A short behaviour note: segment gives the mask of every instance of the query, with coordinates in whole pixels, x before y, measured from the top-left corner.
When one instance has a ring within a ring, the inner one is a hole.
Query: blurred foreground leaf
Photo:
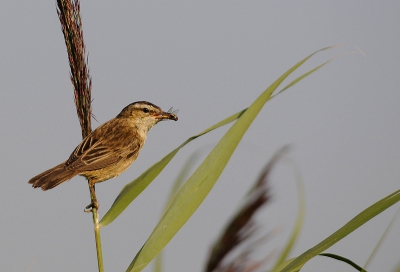
[[[189,138],[183,143],[178,147],[165,156],[165,157],[156,163],[144,172],[137,178],[133,181],[124,186],[111,207],[100,221],[99,226],[103,227],[109,224],[115,220],[126,208],[158,175],[165,167],[176,154],[180,149],[193,140],[211,131],[227,124],[235,120],[241,116],[246,110],[246,109],[238,112],[212,126],[196,135]]]
[[[328,47],[317,51],[302,60],[292,67],[267,88],[249,107],[232,126],[226,133],[210,153],[183,186],[174,198],[171,204],[157,225],[148,239],[129,266],[127,271],[141,271],[163,248],[186,222],[200,205],[212,188],[228,162],[232,154],[245,133],[266,102],[270,99],[272,95],[279,85],[293,72],[316,53],[333,47]],[[296,82],[305,77],[304,75],[294,80]],[[327,63],[321,64],[318,68]],[[317,69],[312,69],[312,73]],[[310,75],[309,71],[306,75]]]
[[[305,207],[306,203],[304,184],[300,171],[294,162],[291,159],[290,161],[292,164],[295,174],[297,188],[298,196],[298,213],[295,225],[293,230],[288,241],[279,256],[276,262],[271,271],[276,272],[280,271],[279,269],[285,261],[288,256],[293,248],[295,243],[299,237],[300,231],[303,225],[303,221],[305,216]]]
[[[378,251],[381,247],[382,246],[384,241],[392,228],[396,219],[397,219],[400,213],[400,208],[399,208],[393,217],[383,233],[378,242],[371,253],[363,267],[365,271],[366,270],[367,270],[369,265],[375,257]]]
[[[174,183],[168,196],[168,199],[165,205],[163,212],[164,213],[167,209],[172,201],[173,198],[180,188],[187,177],[189,173],[190,170],[202,153],[202,149],[200,149],[191,154],[191,155],[186,162]],[[162,272],[163,270],[163,254],[162,250],[156,257],[154,261],[154,272]]]
[[[299,267],[303,266],[305,263],[318,254],[327,249],[367,222],[374,217],[384,211],[388,208],[400,201],[400,190],[398,190],[384,198],[375,203],[360,213],[341,228],[328,237],[317,245],[306,251],[294,260],[282,270],[282,272],[297,271]]]
[[[222,271],[253,271],[255,267],[261,267],[264,261],[255,261],[250,259],[249,256],[257,247],[257,243],[251,240],[255,235],[255,231],[258,229],[254,219],[256,213],[269,202],[270,198],[268,181],[272,170],[283,154],[289,148],[285,147],[275,154],[264,168],[259,178],[246,197],[244,204],[236,213],[218,239],[214,243],[206,265],[205,272]],[[232,260],[234,250],[239,251],[238,256],[233,257],[233,260],[229,261],[226,260],[228,255]],[[245,243],[249,245],[243,249]],[[241,246],[240,250],[237,249]]]

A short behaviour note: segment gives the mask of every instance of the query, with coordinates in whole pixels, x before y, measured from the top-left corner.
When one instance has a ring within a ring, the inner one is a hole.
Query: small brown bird
[[[157,123],[162,120],[168,119],[177,121],[178,117],[174,113],[162,111],[160,107],[145,101],[139,101],[128,105],[114,118],[103,124],[97,128],[84,139],[75,149],[70,156],[68,160],[30,179],[28,183],[35,188],[40,187],[44,191],[53,188],[77,175],[81,175],[87,178],[89,182],[89,187],[93,197],[91,204],[86,207],[86,210],[93,208],[98,209],[99,205],[95,195],[95,184],[116,177],[126,170],[136,159],[145,142],[149,130]]]

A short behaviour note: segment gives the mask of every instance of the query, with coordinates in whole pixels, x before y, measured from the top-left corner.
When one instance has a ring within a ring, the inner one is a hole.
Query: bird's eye
[[[149,111],[149,109],[147,108],[143,108],[143,110],[141,110],[145,113],[148,113]]]

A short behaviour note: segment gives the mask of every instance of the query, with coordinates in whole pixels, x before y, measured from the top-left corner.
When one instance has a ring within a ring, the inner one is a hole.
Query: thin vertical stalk
[[[96,250],[98,263],[98,268],[99,272],[103,272],[104,271],[103,266],[102,251],[100,233],[100,228],[98,222],[99,222],[98,217],[98,213],[97,209],[94,208],[91,210],[94,224],[94,230],[96,246]]]
[[[67,49],[68,57],[70,68],[70,78],[74,91],[74,97],[77,113],[79,119],[82,132],[82,138],[84,138],[91,133],[91,118],[92,114],[91,105],[91,79],[87,63],[88,61],[85,52],[85,46],[83,36],[83,28],[80,13],[80,4],[79,0],[57,0],[57,13],[59,18]],[[98,222],[98,212],[96,208],[91,209],[93,219],[98,265],[98,271],[103,272],[103,265],[100,232],[100,228]],[[91,192],[92,201],[94,197]]]

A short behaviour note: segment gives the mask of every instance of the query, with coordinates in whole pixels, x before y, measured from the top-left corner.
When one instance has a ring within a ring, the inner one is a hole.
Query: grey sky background
[[[148,100],[167,110],[172,106],[180,110],[178,122],[162,122],[150,131],[147,142],[138,159],[125,173],[96,187],[102,216],[108,209],[123,186],[189,137],[247,106],[280,75],[297,62],[314,51],[330,45],[346,43],[347,46],[319,54],[297,72],[297,76],[337,54],[356,50],[353,43],[366,54],[351,54],[340,57],[267,104],[249,129],[214,188],[199,209],[165,249],[165,271],[202,271],[210,246],[233,213],[269,158],[283,145],[292,144],[290,155],[301,171],[306,190],[307,206],[304,228],[292,256],[296,256],[324,239],[368,206],[399,188],[400,162],[399,86],[400,54],[399,24],[400,3],[396,1],[203,1],[199,2],[185,1],[154,2],[148,1],[82,1],[81,6],[90,70],[93,80],[93,112],[99,122],[93,121],[93,128],[117,115],[124,106],[137,100]],[[31,177],[67,159],[82,137],[76,115],[65,46],[56,12],[55,1],[3,1],[0,10],[0,74],[2,97],[0,101],[2,189],[1,193],[0,266],[2,271],[97,271],[91,216],[82,211],[90,201],[86,181],[80,176],[50,191],[34,190],[26,183]],[[225,127],[193,142],[182,150],[165,170],[114,223],[101,230],[105,271],[124,271],[148,237],[159,218],[171,186],[185,160],[198,148],[209,150],[229,127]],[[289,164],[282,162],[271,175],[272,203],[258,216],[265,232],[279,229],[258,253],[259,257],[278,252],[286,241],[294,225],[297,209],[297,196],[293,171]],[[327,251],[352,259],[361,266],[365,263],[397,209],[397,204]],[[397,219],[392,231],[369,267],[369,271],[392,271],[399,263],[400,223]],[[355,271],[349,266],[318,256],[304,267],[304,271]],[[152,264],[144,270],[152,271]]]

